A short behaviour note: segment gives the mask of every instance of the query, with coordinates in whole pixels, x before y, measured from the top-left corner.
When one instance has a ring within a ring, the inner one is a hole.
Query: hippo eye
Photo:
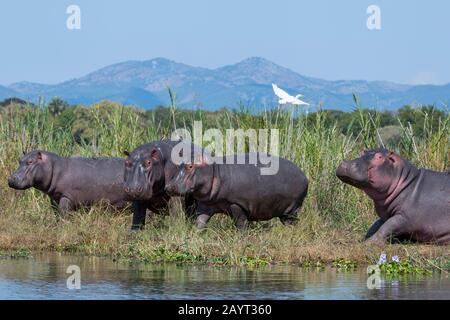
[[[28,160],[27,163],[27,165],[29,165],[33,164],[33,160]]]
[[[144,163],[145,168],[146,167],[150,167],[151,165],[151,161],[149,160],[145,160]]]
[[[193,164],[188,164],[187,167],[187,169],[192,170],[193,168]]]

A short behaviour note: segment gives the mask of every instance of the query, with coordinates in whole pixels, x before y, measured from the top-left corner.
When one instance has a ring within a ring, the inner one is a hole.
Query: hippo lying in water
[[[370,228],[366,238],[368,242],[380,244],[393,237],[421,242],[445,244],[450,242],[450,174],[417,168],[395,153],[383,149],[364,151],[360,157],[351,161],[344,161],[337,169],[336,174],[340,180],[364,191],[374,202],[375,208],[380,219]]]
[[[89,206],[104,201],[117,208],[126,208],[126,195],[123,189],[123,172],[124,160],[119,158],[93,158],[71,157],[62,157],[50,152],[35,150],[23,156],[19,162],[19,167],[8,179],[8,183],[11,188],[22,190],[33,187],[49,195],[52,205],[62,217],[69,211],[77,209],[81,206]]]
[[[166,190],[171,194],[186,195],[191,195],[205,207],[206,211],[198,210],[196,224],[200,228],[204,227],[214,213],[226,213],[232,217],[237,228],[242,229],[246,227],[248,221],[267,220],[278,217],[283,224],[293,224],[296,220],[298,210],[301,206],[308,190],[308,180],[302,171],[290,161],[278,157],[279,165],[278,171],[272,175],[261,175],[260,168],[264,167],[258,159],[258,165],[249,164],[249,154],[245,154],[245,164],[228,164],[232,161],[223,161],[224,164],[210,163],[204,158],[196,163],[180,165],[177,174],[166,186]]]
[[[177,166],[172,162],[171,155],[173,148],[181,141],[161,140],[142,145],[131,152],[124,152],[127,157],[125,161],[124,189],[127,194],[127,199],[133,202],[133,213],[132,230],[137,230],[141,228],[145,225],[146,211],[148,209],[153,212],[158,213],[167,208],[170,197],[165,190],[165,184],[176,174]],[[192,197],[187,196],[184,200],[184,206],[187,217],[192,217],[196,209],[197,205]],[[193,144],[190,144],[193,153],[198,147]]]

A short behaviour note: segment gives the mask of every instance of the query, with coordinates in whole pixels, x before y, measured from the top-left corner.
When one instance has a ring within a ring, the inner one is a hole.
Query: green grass
[[[395,275],[416,274],[428,274],[432,272],[430,270],[420,266],[416,265],[410,261],[406,260],[398,263],[396,262],[388,262],[380,265],[380,271],[385,274],[388,275]]]
[[[381,252],[398,255],[402,259],[422,268],[449,271],[449,246],[406,244],[378,247],[368,246],[360,241],[369,227],[377,218],[371,201],[360,191],[342,183],[335,176],[335,169],[342,160],[356,157],[363,148],[379,147],[379,119],[359,107],[357,120],[360,131],[357,135],[343,135],[336,125],[331,124],[326,112],[310,115],[296,115],[292,110],[268,112],[256,117],[245,111],[226,114],[215,118],[198,111],[180,120],[175,101],[170,109],[171,125],[163,126],[150,115],[144,122],[141,110],[105,102],[87,108],[81,107],[70,111],[79,119],[73,122],[65,112],[57,118],[45,107],[1,110],[0,115],[0,237],[0,250],[6,251],[23,250],[53,250],[111,257],[118,259],[154,262],[201,263],[257,267],[269,264],[295,264],[307,267],[322,267],[328,264],[340,270],[351,270],[357,266],[376,263]],[[277,220],[252,224],[247,232],[237,232],[228,217],[221,215],[214,216],[206,230],[199,232],[185,221],[178,202],[174,201],[166,215],[147,218],[149,222],[144,230],[137,234],[129,234],[131,214],[129,210],[119,213],[108,213],[100,206],[75,212],[66,223],[57,221],[46,196],[36,190],[16,191],[8,188],[6,178],[16,167],[23,150],[44,149],[63,155],[83,155],[122,156],[122,150],[130,150],[143,143],[169,136],[173,127],[182,123],[189,129],[194,120],[203,120],[211,126],[224,130],[228,128],[276,128],[280,130],[281,155],[295,162],[306,174],[310,182],[308,195],[299,214],[299,223],[295,226],[284,226]],[[449,163],[450,117],[447,112],[445,117],[424,122],[421,136],[417,136],[407,123],[401,123],[400,137],[396,143],[387,147],[407,156],[414,164],[444,171]]]
[[[343,271],[353,270],[357,268],[358,266],[358,262],[356,261],[341,258],[334,260],[332,263],[332,267],[336,268],[338,270],[345,270]]]
[[[22,258],[28,258],[32,257],[31,251],[29,249],[25,248],[20,248],[20,249],[4,251],[0,251],[0,258],[9,258],[13,259]]]

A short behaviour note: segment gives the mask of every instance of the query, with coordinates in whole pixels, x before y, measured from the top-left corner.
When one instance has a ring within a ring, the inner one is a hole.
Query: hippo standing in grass
[[[167,209],[170,197],[165,190],[165,184],[174,176],[177,171],[177,167],[172,160],[171,155],[173,149],[181,141],[161,140],[142,145],[131,152],[123,152],[128,157],[125,161],[124,189],[127,194],[127,199],[133,202],[133,213],[132,230],[136,230],[140,229],[145,225],[146,211],[148,209],[153,212],[158,213]],[[187,196],[184,200],[184,206],[187,217],[192,217],[197,207],[196,201],[191,197]],[[191,143],[192,153],[202,149]]]
[[[381,244],[393,237],[421,242],[443,244],[450,243],[450,174],[443,172],[437,172],[416,167],[395,153],[382,149],[364,151],[357,160],[345,161],[337,168],[336,174],[340,180],[362,190],[374,201],[375,209],[380,219],[369,229],[366,238],[369,243]]]
[[[75,210],[81,206],[90,206],[103,201],[119,209],[127,207],[126,195],[123,189],[123,172],[124,160],[119,158],[93,158],[71,157],[62,157],[47,151],[36,150],[24,155],[19,162],[19,167],[8,179],[8,183],[11,188],[22,190],[33,187],[49,195],[52,205],[62,217],[69,211]]]
[[[246,228],[248,221],[268,220],[277,217],[285,224],[295,224],[298,210],[301,206],[308,190],[308,180],[302,171],[293,163],[283,158],[272,157],[271,161],[278,161],[278,171],[265,175],[261,173],[261,169],[268,166],[261,164],[259,154],[254,154],[245,154],[245,161],[243,165],[236,161],[237,156],[231,156],[232,161],[226,160],[220,163],[210,163],[206,157],[192,164],[181,164],[176,175],[166,186],[166,190],[171,194],[186,195],[191,195],[209,210],[203,212],[200,208],[197,214],[196,226],[200,228],[204,227],[214,213],[225,213],[232,217],[237,228],[242,229]],[[256,156],[258,160],[250,163],[249,156]]]

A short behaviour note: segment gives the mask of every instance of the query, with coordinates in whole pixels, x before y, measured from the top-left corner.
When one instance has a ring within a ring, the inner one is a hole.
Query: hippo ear
[[[194,159],[192,160],[194,160],[192,164],[196,166],[200,166],[203,165],[203,156],[200,154],[194,154]]]
[[[211,159],[203,152],[202,154],[197,154],[195,155],[194,164],[196,166],[204,166],[211,163]]]
[[[129,157],[130,155],[129,151],[125,150],[122,152],[125,156]]]
[[[44,154],[40,151],[38,151],[37,154],[37,159],[43,161],[41,160],[45,160],[46,156],[45,158],[45,154]]]
[[[151,155],[152,159],[157,160],[161,159],[160,158],[158,150],[156,148],[151,151]]]
[[[388,158],[390,162],[395,164],[399,159],[399,157],[392,151],[390,151],[388,155]]]

